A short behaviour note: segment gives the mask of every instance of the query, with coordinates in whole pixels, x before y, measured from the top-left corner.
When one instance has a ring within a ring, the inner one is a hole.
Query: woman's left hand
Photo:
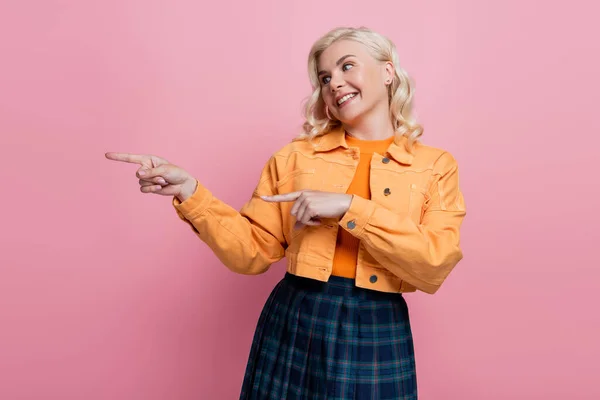
[[[262,199],[269,202],[294,202],[291,211],[291,215],[295,216],[298,223],[306,225],[320,225],[319,218],[335,218],[343,216],[349,209],[352,199],[352,195],[327,192],[306,190],[271,196],[261,196]]]

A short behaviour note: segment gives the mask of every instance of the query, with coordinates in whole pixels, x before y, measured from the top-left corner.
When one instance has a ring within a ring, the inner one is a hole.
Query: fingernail
[[[142,176],[146,175],[146,172],[142,170],[141,170],[138,172],[140,176]]]

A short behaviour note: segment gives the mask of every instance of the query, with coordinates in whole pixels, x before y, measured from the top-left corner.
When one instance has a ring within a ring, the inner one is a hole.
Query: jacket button
[[[372,283],[376,283],[378,278],[377,277],[376,275],[371,275],[369,279],[370,282]]]
[[[348,221],[347,226],[350,229],[354,229],[356,226],[356,224],[354,220],[350,220],[352,221]]]
[[[391,192],[390,188],[385,188],[384,191],[384,195],[387,196],[391,194]]]
[[[382,163],[387,164],[390,162],[390,159],[386,157],[385,156],[382,160]]]

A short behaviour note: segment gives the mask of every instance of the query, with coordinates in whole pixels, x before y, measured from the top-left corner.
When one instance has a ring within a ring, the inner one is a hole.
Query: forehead
[[[318,63],[319,69],[329,69],[334,67],[336,62],[342,57],[349,55],[353,55],[363,61],[374,61],[367,49],[363,44],[352,40],[341,40],[334,43],[323,52],[319,58]]]

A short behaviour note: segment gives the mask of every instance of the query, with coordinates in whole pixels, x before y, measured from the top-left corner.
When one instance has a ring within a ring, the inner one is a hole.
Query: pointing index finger
[[[124,162],[140,164],[141,165],[145,165],[147,160],[150,157],[146,156],[137,154],[121,153],[109,152],[105,154],[106,158],[111,160]]]
[[[275,195],[269,196],[261,196],[262,199],[266,201],[273,202],[285,202],[294,201],[298,199],[298,197],[303,193],[300,191],[296,192],[292,192],[284,194]]]

